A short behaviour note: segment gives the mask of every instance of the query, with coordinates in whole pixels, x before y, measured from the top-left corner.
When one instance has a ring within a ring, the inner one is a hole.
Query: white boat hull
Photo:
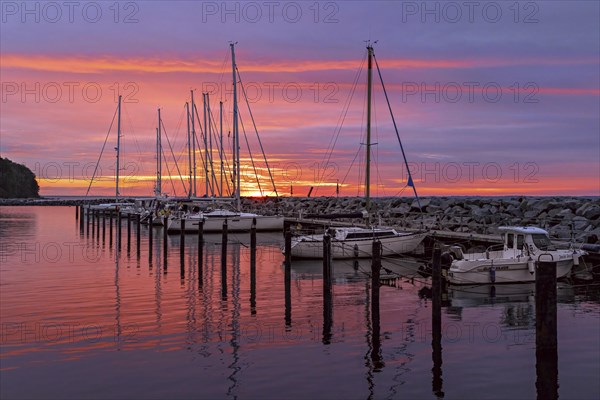
[[[203,232],[222,232],[224,222],[227,221],[227,228],[229,232],[244,231],[249,231],[252,226],[253,219],[256,218],[256,231],[276,231],[283,230],[284,216],[239,215],[241,216],[217,217],[213,217],[203,218],[204,221]],[[202,218],[189,217],[184,219],[185,221],[184,232],[189,233],[198,232]],[[182,218],[173,217],[168,219],[168,224],[167,228],[168,232],[181,232],[182,228]]]
[[[518,259],[493,260],[494,273],[490,271],[492,267],[492,260],[473,260],[475,261],[462,260],[456,261],[448,271],[447,279],[449,283],[458,285],[473,284],[477,284],[529,282],[535,282],[536,277],[535,268],[531,273],[528,266],[527,257],[522,257]],[[563,258],[557,261],[556,273],[558,279],[568,275],[573,265],[573,257],[567,254]]]
[[[372,257],[373,238],[359,239],[337,240],[333,237],[331,244],[332,258],[337,259],[360,258],[368,258]],[[421,232],[402,234],[396,236],[377,238],[382,244],[383,256],[396,256],[400,254],[413,252],[426,236],[428,234]],[[309,238],[306,237],[292,240],[291,253],[292,257],[297,258],[323,258],[323,244],[322,235],[316,235]]]

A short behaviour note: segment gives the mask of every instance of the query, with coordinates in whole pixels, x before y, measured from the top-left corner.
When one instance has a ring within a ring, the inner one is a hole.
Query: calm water
[[[208,235],[200,269],[195,235],[187,235],[182,269],[179,236],[168,236],[169,252],[165,267],[161,227],[154,228],[153,256],[148,253],[148,227],[141,228],[141,254],[137,255],[134,224],[128,253],[125,223],[120,254],[115,250],[116,230],[110,247],[108,225],[103,236],[79,231],[73,207],[0,207],[0,261],[1,359],[0,392],[2,398],[220,398],[261,399],[274,398],[351,399],[380,398],[516,399],[536,397],[535,299],[533,285],[486,286],[449,291],[442,313],[442,365],[433,372],[432,354],[431,304],[426,295],[430,282],[413,273],[419,264],[409,258],[385,263],[384,267],[408,277],[381,289],[379,343],[373,335],[367,262],[334,262],[334,296],[330,314],[323,308],[321,262],[293,262],[287,303],[280,234],[258,234],[255,280],[250,270],[249,234],[230,234],[225,273],[221,269],[221,235]],[[560,284],[558,291],[558,395],[564,399],[599,399],[600,395],[600,293],[598,286]]]

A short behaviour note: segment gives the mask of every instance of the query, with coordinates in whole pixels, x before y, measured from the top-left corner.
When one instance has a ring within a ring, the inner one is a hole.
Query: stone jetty
[[[419,212],[419,205],[413,197],[381,197],[372,199],[372,206],[376,222],[393,227],[424,228],[486,234],[496,234],[498,226],[508,225],[537,226],[548,230],[552,238],[566,240],[572,237],[578,241],[593,240],[594,236],[600,238],[600,197],[424,197],[419,200],[423,213]],[[282,197],[278,199],[273,197],[247,197],[242,199],[242,211],[256,212],[267,214],[281,213],[287,217],[297,217],[313,214],[351,213],[364,210],[365,199],[357,197]],[[43,198],[39,199],[0,199],[0,205],[65,205],[96,204],[111,201],[106,199],[76,199]],[[229,207],[231,203],[214,201],[214,207]],[[122,199],[127,202],[135,199]]]

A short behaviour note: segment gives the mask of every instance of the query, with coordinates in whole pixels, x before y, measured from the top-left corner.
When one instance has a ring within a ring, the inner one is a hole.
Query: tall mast
[[[219,197],[223,197],[223,165],[224,167],[223,160],[223,103],[224,102],[220,101],[219,117],[220,119],[220,153],[219,151],[220,157],[220,178],[219,193]]]
[[[196,142],[195,119],[195,109],[196,111],[194,100],[194,92],[195,91],[191,90],[191,107],[192,109],[191,114],[192,132],[192,136],[191,141],[192,139],[193,169],[193,194],[194,198],[197,194],[196,187]]]
[[[208,123],[207,131],[208,133],[209,146],[210,164],[211,194],[214,198],[215,192],[215,185],[214,172],[213,155],[212,132],[212,123],[211,116],[210,99],[208,91],[206,94],[207,105]]]
[[[209,169],[208,150],[207,137],[208,133],[207,116],[207,94],[203,92],[203,109],[204,131],[204,151],[205,155],[204,159],[205,179],[205,192],[207,197],[209,197]]]
[[[238,123],[237,87],[236,66],[234,48],[235,43],[230,43],[232,59],[233,94],[233,124],[234,146],[234,177],[236,182],[235,185],[235,193],[237,210],[240,211],[241,207],[240,190],[240,150],[239,146]]]
[[[115,201],[118,202],[119,196],[119,182],[120,160],[120,150],[121,128],[121,95],[119,95],[118,100],[118,113],[117,136],[117,143],[116,152],[117,150],[116,159],[116,197]]]
[[[162,192],[162,156],[161,127],[162,123],[161,118],[160,108],[158,108],[158,116],[157,139],[157,173],[156,192],[156,196],[160,196]]]
[[[371,151],[371,109],[372,87],[372,61],[373,49],[370,43],[367,45],[368,55],[368,71],[367,94],[367,124],[366,147],[366,162],[365,185],[365,191],[366,209],[370,214],[370,173]]]
[[[192,161],[191,142],[190,119],[190,115],[189,104],[190,103],[186,102],[187,130],[187,138],[188,156],[189,178],[189,189],[188,197],[189,199],[192,195]]]

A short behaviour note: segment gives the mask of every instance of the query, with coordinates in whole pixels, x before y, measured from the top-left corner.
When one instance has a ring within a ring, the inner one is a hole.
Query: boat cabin
[[[508,252],[513,251],[515,256],[532,255],[541,251],[550,251],[555,249],[550,240],[547,231],[536,227],[499,227],[498,229],[503,233],[504,251]]]

